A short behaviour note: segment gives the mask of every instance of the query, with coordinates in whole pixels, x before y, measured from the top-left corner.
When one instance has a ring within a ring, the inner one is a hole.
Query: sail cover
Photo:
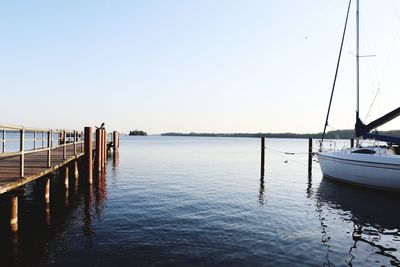
[[[400,107],[377,119],[366,125],[360,120],[358,112],[356,115],[356,122],[355,127],[356,137],[371,138],[382,141],[400,144],[400,137],[396,137],[384,136],[376,134],[370,133],[370,131],[392,120],[400,115]]]

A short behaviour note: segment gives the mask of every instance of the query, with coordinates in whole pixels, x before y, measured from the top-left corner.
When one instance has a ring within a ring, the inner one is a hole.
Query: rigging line
[[[351,0],[349,0],[349,2],[346,17],[343,33],[342,39],[341,41],[340,50],[337,63],[334,79],[333,85],[330,98],[327,114],[323,132],[321,140],[321,145],[323,141],[325,136],[326,128],[328,124],[329,115],[333,97],[334,90],[335,88],[338,71],[339,68],[342,51],[344,41],[347,25],[349,13],[351,5]]]
[[[394,0],[392,0],[392,4],[394,12],[396,16],[396,17],[400,23],[400,16],[398,11],[394,2]]]
[[[383,66],[382,67],[379,72],[380,72],[379,74],[378,81],[382,81],[385,74],[386,74],[385,69],[386,69],[389,62],[392,58],[391,56],[393,52],[395,46],[400,33],[400,31],[398,27],[397,29],[390,48],[387,56]],[[400,24],[400,17],[398,9],[396,6],[396,3],[395,5],[394,0],[392,0],[393,11],[395,15],[395,17],[398,21]]]
[[[284,154],[287,155],[292,155],[307,154],[312,154],[316,152],[290,152],[278,150],[267,147],[265,147],[265,149],[278,153]]]
[[[299,160],[291,158],[292,157],[286,157],[283,155],[278,154],[278,156],[286,160],[287,161],[289,161],[296,164],[304,166],[308,166],[309,165]],[[318,167],[313,166],[311,167],[315,170],[320,170],[320,168]],[[277,151],[273,151],[271,152],[275,152]]]
[[[387,56],[384,64],[380,71],[380,73],[378,81],[381,81],[386,73],[385,70],[386,69],[389,62],[392,58],[392,54],[397,41],[399,37],[400,30],[397,30],[392,42],[391,46],[389,50],[389,52]]]
[[[376,99],[376,96],[377,98],[379,91],[380,93],[380,88],[378,88],[376,93],[369,108],[369,109],[365,118],[365,122],[366,121],[368,117],[374,103]]]

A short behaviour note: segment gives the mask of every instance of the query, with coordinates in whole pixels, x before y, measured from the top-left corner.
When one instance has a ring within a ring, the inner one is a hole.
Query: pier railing
[[[67,158],[67,149],[71,150],[73,146],[73,155],[77,157],[77,147],[82,153],[84,150],[84,135],[82,131],[61,129],[35,128],[11,125],[0,124],[1,141],[0,158],[9,157],[19,157],[19,177],[25,177],[25,155],[43,152],[47,152],[47,167],[51,167],[52,151],[56,149],[62,149],[62,156],[65,161]],[[7,143],[11,145],[11,148],[7,147]],[[30,142],[30,146],[27,146],[27,142]],[[57,138],[53,138],[55,134]]]

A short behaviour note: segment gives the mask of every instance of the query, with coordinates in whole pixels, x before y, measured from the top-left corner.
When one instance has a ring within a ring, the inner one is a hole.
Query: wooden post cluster
[[[261,137],[261,178],[264,178],[265,168],[264,169],[265,165],[265,137]]]
[[[311,177],[312,173],[312,158],[313,154],[312,147],[312,138],[309,138],[308,147],[308,176]]]

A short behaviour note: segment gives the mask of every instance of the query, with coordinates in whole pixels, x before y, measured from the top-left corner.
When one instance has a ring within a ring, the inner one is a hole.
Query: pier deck
[[[0,194],[13,190],[36,179],[54,171],[70,162],[84,156],[84,143],[83,132],[75,130],[55,129],[31,128],[20,126],[0,124]]]
[[[84,152],[82,143],[76,146],[76,154],[75,154],[74,144],[66,144],[66,159],[64,159],[64,148],[62,147],[51,148],[51,163],[49,168],[48,165],[48,151],[41,151],[24,155],[24,177],[20,177],[20,155],[4,157],[0,157],[0,194],[10,191],[18,187],[34,180],[54,171],[70,162],[83,156]]]
[[[0,195],[10,191],[17,191],[17,188],[55,171],[59,168],[64,167],[64,184],[66,192],[68,192],[70,179],[69,172],[70,165],[73,165],[75,184],[79,177],[79,164],[78,159],[82,157],[84,158],[81,165],[84,172],[84,178],[90,186],[93,182],[93,167],[96,166],[96,171],[103,172],[106,168],[107,156],[109,155],[109,151],[113,146],[114,156],[118,155],[119,139],[118,132],[114,131],[112,134],[113,142],[109,141],[107,133],[103,123],[100,128],[96,127],[95,138],[93,138],[92,127],[85,127],[84,131],[57,129],[31,128],[20,126],[0,124]],[[12,192],[7,196],[10,200],[10,230],[14,232],[18,231],[18,194]],[[44,198],[46,205],[46,210],[49,210],[50,198],[50,180],[47,176],[44,186]]]

